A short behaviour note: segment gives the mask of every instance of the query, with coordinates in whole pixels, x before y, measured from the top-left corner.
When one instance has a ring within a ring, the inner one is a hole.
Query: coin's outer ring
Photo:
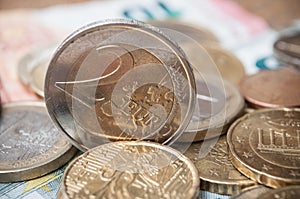
[[[187,130],[182,134],[178,140],[182,142],[188,142],[192,139],[190,138],[193,137],[193,141],[196,142],[201,141],[205,139],[211,139],[222,135],[226,133],[230,125],[233,121],[236,118],[240,115],[241,115],[245,105],[244,99],[238,89],[231,83],[226,80],[223,80],[224,84],[225,91],[228,90],[237,98],[234,103],[229,104],[229,106],[224,108],[226,109],[226,114],[225,119],[223,124],[218,123],[211,125],[212,121],[208,122],[208,124],[204,126],[199,125],[200,129]],[[216,115],[212,116],[215,117],[222,117],[222,114]],[[228,107],[232,109],[234,110],[230,111],[227,111]],[[205,119],[206,121],[212,119]],[[239,102],[236,104],[237,100]],[[211,132],[209,130],[210,128]]]
[[[18,169],[5,170],[4,172],[0,171],[0,182],[11,182],[22,181],[32,179],[44,175],[53,171],[57,169],[68,162],[75,154],[78,150],[70,144],[68,148],[67,146],[64,151],[62,153],[55,156],[49,159],[38,164],[35,164],[34,167],[30,167],[26,168]],[[14,102],[5,104],[1,107],[4,109],[12,107],[12,108],[19,107],[28,107],[41,108],[46,109],[44,102],[32,101],[26,101],[24,102]],[[51,122],[50,118],[49,117],[49,122]],[[45,109],[45,115],[47,112]],[[54,124],[52,128],[55,128]]]
[[[271,189],[262,185],[253,185],[255,186],[248,187],[242,190],[241,191],[241,192],[237,194],[232,196],[232,197],[229,198],[232,199],[244,199],[245,197],[244,193],[245,194],[248,194],[250,192],[251,194],[255,194],[257,191],[261,191],[263,193],[268,191],[271,190]],[[258,198],[258,195],[254,196],[252,197],[254,198]],[[251,193],[252,192],[254,193]]]
[[[249,113],[238,119],[231,125],[228,131],[227,136],[227,141],[229,149],[229,154],[231,158],[231,160],[234,166],[243,174],[249,178],[259,183],[273,188],[277,188],[286,186],[291,185],[299,185],[300,183],[300,179],[296,180],[291,180],[287,178],[280,177],[271,175],[264,172],[251,167],[241,160],[239,156],[235,153],[233,148],[233,144],[231,140],[232,135],[235,128],[239,123],[252,116],[258,114],[271,111],[278,111],[276,110],[283,111],[292,111],[292,110],[300,112],[300,108],[273,108],[271,109],[263,109],[255,111],[251,113]]]
[[[65,197],[63,198],[69,198],[66,193],[66,188],[64,183],[70,170],[75,163],[82,158],[85,154],[93,152],[93,151],[106,146],[112,145],[116,145],[121,144],[129,146],[146,146],[160,149],[161,150],[166,151],[170,153],[186,164],[187,166],[190,170],[193,182],[192,181],[193,186],[191,190],[190,188],[189,194],[190,198],[198,198],[199,192],[200,183],[198,171],[193,162],[181,153],[178,151],[168,146],[159,144],[154,142],[144,141],[116,141],[118,142],[113,142],[101,145],[98,146],[88,150],[76,158],[71,161],[65,170],[62,178],[62,182],[60,190],[61,190],[61,193],[65,193]]]
[[[284,187],[279,189],[274,189],[260,195],[259,196],[260,199],[273,199],[276,193],[276,195],[281,195],[280,193],[284,192],[283,193],[287,192],[290,193],[294,190],[295,191],[297,191],[297,194],[292,197],[290,194],[290,197],[288,196],[283,197],[289,198],[291,197],[295,199],[296,199],[295,197],[299,198],[300,194],[300,186],[286,186],[288,187]]]
[[[189,93],[190,97],[187,110],[188,110],[184,118],[182,123],[178,129],[164,144],[170,144],[174,143],[188,125],[191,117],[192,117],[195,104],[196,89],[196,85],[194,77],[192,68],[187,60],[186,56],[182,49],[173,41],[166,35],[157,28],[143,22],[135,20],[121,19],[112,19],[110,20],[100,21],[89,24],[75,31],[70,35],[59,45],[51,59],[47,72],[45,80],[44,89],[44,96],[47,110],[52,120],[58,129],[60,129],[67,137],[72,144],[80,150],[85,152],[89,148],[79,143],[70,135],[63,129],[54,112],[54,106],[51,102],[52,95],[47,91],[50,86],[50,81],[48,81],[51,77],[53,66],[64,49],[69,45],[75,40],[79,38],[83,35],[94,31],[98,29],[102,26],[113,25],[122,25],[131,27],[136,28],[141,28],[144,30],[148,30],[156,36],[158,33],[167,44],[170,49],[171,47],[173,52],[179,53],[180,61],[185,64],[184,70],[186,73],[187,82],[189,83]]]

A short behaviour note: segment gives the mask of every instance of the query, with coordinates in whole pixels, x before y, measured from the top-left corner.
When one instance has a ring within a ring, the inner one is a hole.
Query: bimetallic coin
[[[291,109],[285,108],[278,108],[276,109],[268,109],[255,111],[244,116],[231,125],[228,131],[227,140],[232,158],[232,163],[238,170],[251,179],[268,186],[276,188],[291,185],[300,185],[300,160],[299,156],[300,144],[300,109],[296,108]]]
[[[155,143],[147,142],[123,141],[125,142],[114,142],[102,145],[89,150],[71,162],[64,174],[62,182],[62,188],[68,199],[77,198],[126,198],[130,199],[135,198],[197,198],[199,190],[199,177],[196,169],[190,160],[177,151],[169,147]]]
[[[262,185],[258,185],[243,189],[241,192],[229,198],[232,199],[255,199],[260,198],[260,195],[271,190],[271,189]]]
[[[193,137],[195,141],[200,141],[206,139],[212,138],[218,136],[222,133],[226,132],[230,124],[242,111],[244,107],[244,100],[239,91],[235,86],[223,79],[224,85],[224,91],[220,90],[220,88],[215,85],[214,87],[214,81],[203,82],[199,80],[196,81],[197,89],[197,100],[195,109],[190,123],[184,133],[180,136],[179,140],[185,142],[191,140],[191,137]]]
[[[21,181],[39,177],[52,171],[58,168],[67,162],[72,158],[76,151],[58,131],[52,123],[47,113],[44,103],[38,102],[22,102],[18,103],[12,103],[3,105],[0,126],[0,182],[6,182]]]
[[[240,86],[241,92],[244,96],[247,101],[254,107],[258,108],[265,107],[296,107],[300,106],[300,94],[299,90],[300,80],[300,72],[295,69],[291,67],[285,67],[280,69],[274,70],[270,70],[260,71],[253,75],[246,77],[241,81]]]
[[[288,199],[299,199],[300,197],[300,186],[288,186],[283,188],[271,190],[267,192],[260,195],[259,196],[260,199],[275,199],[279,198]]]
[[[177,31],[183,34],[200,43],[207,42],[207,41],[212,42],[218,42],[218,40],[214,34],[205,28],[203,27],[198,26],[194,24],[190,24],[186,22],[173,20],[167,20],[165,21],[150,21],[149,23],[152,25],[162,29],[162,31],[169,29]],[[180,42],[185,42],[183,41],[182,41]]]
[[[200,150],[202,146],[203,142],[193,143],[187,150],[184,154],[186,156],[194,163],[200,175],[200,189],[220,194],[231,195],[240,192],[240,190],[246,187],[251,186],[256,183],[243,175],[233,166],[229,157],[228,147],[226,140],[226,136],[221,136],[215,145],[207,145],[212,146],[208,154],[204,157],[200,157]],[[215,143],[215,140],[205,140],[205,142]]]
[[[166,144],[172,144],[187,126],[191,117],[195,101],[195,83],[191,68],[183,53],[178,46],[168,39],[154,27],[132,20],[116,20],[90,24],[75,32],[64,41],[55,53],[48,68],[45,85],[45,96],[48,112],[55,123],[63,132],[67,134],[73,144],[82,150],[86,150],[107,142],[122,140],[151,140]]]
[[[297,66],[298,67],[300,67],[300,32],[299,30],[295,31],[295,30],[290,32],[285,35],[281,36],[274,44],[273,48],[275,57],[281,62]]]

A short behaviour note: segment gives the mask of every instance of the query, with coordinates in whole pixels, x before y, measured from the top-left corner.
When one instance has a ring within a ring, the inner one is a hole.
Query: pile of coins
[[[133,20],[111,20],[90,24],[74,32],[53,52],[54,47],[47,47],[23,58],[19,66],[20,79],[40,96],[45,98],[45,104],[41,102],[27,102],[16,104],[7,104],[2,107],[0,133],[8,138],[0,141],[0,182],[7,182],[27,180],[41,176],[54,170],[68,162],[76,153],[75,147],[83,152],[71,161],[65,171],[57,198],[198,198],[200,189],[237,198],[296,198],[300,196],[300,108],[300,93],[296,86],[300,84],[300,73],[296,67],[290,66],[270,71],[261,71],[251,76],[246,76],[242,63],[231,53],[221,47],[216,37],[207,30],[177,21],[149,22],[151,25]]]

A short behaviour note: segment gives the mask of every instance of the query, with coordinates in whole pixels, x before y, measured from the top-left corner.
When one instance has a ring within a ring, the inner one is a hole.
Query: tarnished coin
[[[295,69],[291,67],[285,67],[280,69],[274,70],[270,70],[260,71],[253,75],[245,77],[241,82],[240,87],[241,91],[245,98],[252,106],[260,108],[261,107],[295,107],[300,106],[300,93],[299,89],[300,81],[300,72]]]
[[[260,198],[260,195],[271,190],[271,189],[262,185],[258,185],[243,189],[241,192],[229,198],[232,199],[255,199]]]
[[[38,80],[37,82],[35,78],[38,78],[44,77],[49,63],[52,55],[55,49],[55,45],[49,45],[33,51],[27,54],[23,57],[21,59],[19,63],[18,64],[18,74],[19,78],[24,85],[28,85],[33,86],[37,85],[38,89],[39,90],[35,89],[34,90],[38,95],[43,97],[43,91],[41,92],[40,88],[44,86],[40,84],[42,83],[42,82]],[[39,75],[42,77],[38,77],[38,76],[38,74],[34,74],[37,76],[33,77],[32,76],[32,71],[37,67],[41,66],[45,67],[45,71],[39,71],[41,72]]]
[[[153,140],[165,144],[172,144],[187,126],[191,117],[195,101],[195,82],[191,67],[179,47],[167,38],[154,27],[132,20],[115,20],[90,24],[77,31],[67,38],[60,46],[52,59],[47,72],[45,86],[45,96],[47,108],[51,117],[58,127],[68,135],[74,145],[83,150],[91,148],[107,142],[121,140]]]
[[[52,171],[58,168],[67,162],[72,158],[76,151],[58,131],[52,123],[47,113],[44,102],[21,102],[19,103],[12,103],[3,105],[3,108],[0,123],[0,182],[6,182],[21,181],[39,177]]]
[[[194,198],[198,196],[199,188],[199,178],[197,170],[190,160],[177,151],[169,147],[154,143],[149,142],[127,141],[122,142],[114,142],[102,145],[89,150],[71,162],[64,174],[62,182],[62,188],[68,198],[126,198],[130,199],[135,198]]]
[[[240,190],[246,187],[251,186],[256,183],[243,175],[233,166],[229,157],[228,147],[226,140],[226,136],[220,136],[216,144],[211,146],[208,154],[204,157],[200,157],[200,150],[202,146],[202,142],[193,143],[187,150],[184,154],[186,156],[194,163],[200,175],[200,189],[220,194],[231,195],[240,192]],[[210,142],[213,144],[214,140],[207,140],[204,142]]]
[[[298,31],[292,31],[290,32],[286,35],[281,36],[274,44],[273,48],[275,57],[282,62],[300,67],[300,30],[296,30]]]
[[[179,141],[189,141],[193,137],[195,141],[200,141],[206,139],[212,138],[218,136],[222,133],[226,132],[228,128],[230,123],[240,114],[244,107],[244,100],[239,91],[235,86],[223,79],[224,85],[224,91],[220,90],[220,89],[211,78],[212,81],[204,82],[200,80],[196,80],[197,90],[197,100],[194,112],[189,124],[187,128],[184,133],[180,136]]]
[[[300,109],[296,108],[291,109],[285,108],[278,108],[276,109],[271,109],[259,110],[248,114],[239,119],[230,126],[227,136],[227,140],[232,158],[233,165],[241,172],[248,177],[262,184],[276,188],[288,185],[300,185],[300,157],[299,153],[300,147]]]
[[[149,23],[152,25],[162,29],[162,31],[169,29],[177,31],[183,34],[200,43],[207,42],[207,41],[212,42],[218,42],[218,40],[214,34],[205,28],[197,25],[188,23],[186,22],[175,20],[167,20],[165,21],[150,21]]]
[[[260,199],[275,199],[279,198],[288,199],[299,199],[300,197],[300,186],[288,186],[283,188],[271,190],[267,192],[260,195],[259,196]]]

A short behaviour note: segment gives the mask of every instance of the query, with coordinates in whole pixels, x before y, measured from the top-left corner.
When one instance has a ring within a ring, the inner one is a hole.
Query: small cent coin
[[[179,141],[187,141],[191,140],[191,137],[194,137],[194,141],[200,141],[206,139],[212,138],[218,136],[222,133],[226,132],[228,128],[230,123],[241,113],[244,107],[244,100],[239,91],[235,86],[223,79],[224,85],[224,91],[219,86],[214,84],[214,79],[210,79],[212,80],[206,82],[199,80],[196,81],[197,89],[197,99],[196,106],[194,111],[193,116],[187,128],[184,133],[180,136]]]
[[[244,189],[239,193],[229,198],[231,199],[255,199],[260,198],[261,194],[265,193],[271,190],[271,189],[262,185],[258,185],[254,186],[247,188]]]
[[[290,199],[296,199],[300,198],[300,186],[289,186],[285,187],[278,189],[271,190],[267,192],[260,195],[259,196],[260,199],[275,199],[279,198]]]
[[[258,110],[248,114],[239,119],[231,125],[228,131],[227,138],[233,165],[241,172],[248,177],[262,184],[275,188],[291,185],[300,185],[300,161],[299,154],[300,146],[300,109],[296,108],[278,108],[276,109],[270,109]]]
[[[61,44],[51,60],[46,76],[45,87],[45,98],[48,111],[53,121],[70,139],[75,146],[82,150],[86,150],[107,142],[122,140],[150,140],[166,144],[172,144],[187,126],[191,117],[195,101],[195,82],[192,70],[181,49],[173,42],[166,37],[155,27],[133,20],[112,20],[90,24],[73,33]]]
[[[142,198],[197,198],[199,190],[199,177],[196,169],[190,160],[177,151],[167,146],[149,142],[129,141],[113,142],[99,146],[89,150],[71,162],[64,174],[62,182],[62,188],[68,199],[77,198]]]
[[[21,102],[19,103],[11,103],[3,105],[0,123],[0,182],[10,182],[26,180],[42,176],[58,168],[67,162],[72,158],[76,151],[59,132],[52,123],[47,113],[44,102]]]
[[[261,107],[296,107],[300,106],[300,93],[299,89],[300,81],[300,72],[294,68],[290,67],[285,67],[275,70],[270,70],[260,71],[254,75],[248,76],[243,79],[240,84],[241,93],[243,94],[245,98],[252,106],[260,108]]]
[[[240,192],[240,190],[246,187],[251,186],[256,183],[243,175],[233,166],[229,157],[229,153],[227,147],[226,136],[222,136],[218,138],[216,145],[210,145],[211,147],[209,153],[204,157],[200,157],[200,150],[202,146],[203,142],[193,143],[187,150],[184,154],[186,156],[194,163],[200,175],[200,189],[220,194],[231,195]],[[209,142],[212,144],[214,144],[215,140],[205,140],[205,142]]]

